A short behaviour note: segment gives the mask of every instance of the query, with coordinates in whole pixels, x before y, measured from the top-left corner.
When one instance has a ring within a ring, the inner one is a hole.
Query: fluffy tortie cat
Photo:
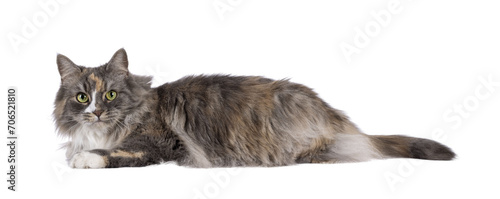
[[[61,85],[56,97],[54,115],[58,133],[69,138],[66,155],[71,167],[82,168],[138,167],[172,161],[180,165],[195,167],[274,166],[281,166],[302,163],[321,163],[354,162],[385,158],[412,158],[438,160],[452,160],[455,155],[448,147],[431,140],[396,135],[386,136],[376,136],[363,134],[348,118],[344,113],[331,107],[321,99],[308,87],[285,80],[273,80],[256,76],[228,76],[224,75],[202,76],[188,76],[177,81],[154,88],[150,87],[151,77],[134,75],[128,71],[128,62],[125,50],[121,49],[116,52],[108,63],[95,68],[90,68],[77,65],[63,55],[57,55],[57,63],[61,78]]]

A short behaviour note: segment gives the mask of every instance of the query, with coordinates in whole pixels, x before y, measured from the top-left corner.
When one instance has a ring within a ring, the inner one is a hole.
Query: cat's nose
[[[94,114],[98,117],[100,117],[103,112],[102,110],[96,110],[92,113]]]

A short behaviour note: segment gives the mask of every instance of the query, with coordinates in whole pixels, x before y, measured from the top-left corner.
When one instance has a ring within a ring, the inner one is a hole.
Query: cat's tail
[[[372,135],[368,136],[372,145],[377,151],[381,156],[381,158],[414,158],[418,159],[439,160],[450,160],[454,159],[456,155],[451,149],[446,146],[442,144],[432,140],[398,135]]]

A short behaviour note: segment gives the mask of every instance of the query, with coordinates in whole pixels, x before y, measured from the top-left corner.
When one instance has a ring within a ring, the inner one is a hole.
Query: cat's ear
[[[122,48],[115,52],[115,53],[111,59],[108,63],[106,67],[106,70],[109,71],[113,71],[119,73],[123,73],[124,75],[128,75],[128,60],[126,52],[123,48]]]
[[[63,82],[69,78],[79,74],[82,72],[82,69],[71,61],[70,59],[63,55],[59,54],[57,56],[57,63],[59,72],[61,77],[61,81]]]

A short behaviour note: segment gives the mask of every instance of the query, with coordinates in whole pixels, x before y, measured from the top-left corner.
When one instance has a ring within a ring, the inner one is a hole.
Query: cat
[[[361,132],[342,111],[333,108],[325,102],[311,89],[303,85],[284,80],[274,80],[257,76],[210,75],[188,76],[174,82],[164,84],[155,88],[151,88],[151,77],[135,75],[129,72],[126,52],[123,48],[118,50],[106,64],[93,68],[77,65],[64,55],[57,54],[57,64],[61,79],[61,84],[56,96],[55,106],[53,114],[58,134],[70,139],[65,145],[67,161],[71,168],[100,168],[139,167],[168,162],[173,162],[183,166],[203,168],[222,167],[286,166],[301,163],[322,163],[355,162],[388,158],[411,158],[435,160],[453,160],[456,154],[451,149],[437,142],[431,140],[397,135],[368,135]]]

